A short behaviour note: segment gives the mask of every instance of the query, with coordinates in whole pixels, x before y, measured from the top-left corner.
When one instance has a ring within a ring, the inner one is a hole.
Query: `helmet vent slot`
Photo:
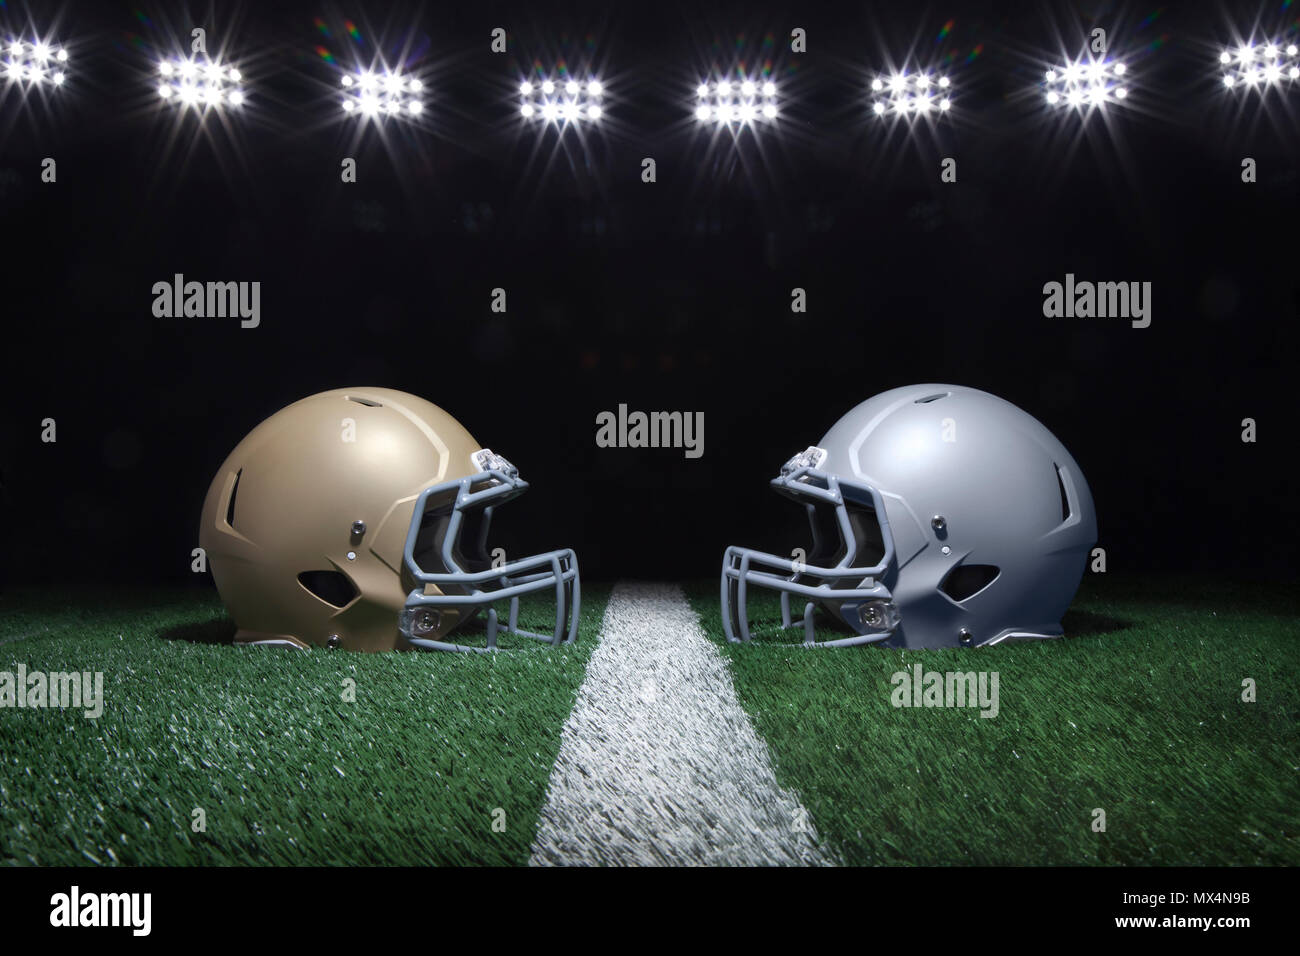
[[[1060,466],[1054,463],[1054,466],[1060,494],[1061,506],[1061,517],[1062,521],[1068,520],[1071,514],[1071,510],[1068,496]]]
[[[235,508],[236,504],[236,497],[242,473],[242,468],[236,472],[231,488],[226,509],[226,523],[230,528],[234,529]]]
[[[962,602],[977,594],[993,582],[1001,571],[997,566],[972,564],[973,565],[959,565],[951,570],[939,589],[953,601]]]
[[[929,403],[948,397],[952,393],[948,392],[934,394],[914,400],[914,404],[922,404]]]
[[[359,404],[370,407],[382,407],[382,403],[371,399],[353,396],[347,396],[347,400]]]
[[[359,593],[358,589],[347,575],[335,570],[316,570],[300,572],[297,579],[304,589],[322,601],[336,608],[346,607]]]

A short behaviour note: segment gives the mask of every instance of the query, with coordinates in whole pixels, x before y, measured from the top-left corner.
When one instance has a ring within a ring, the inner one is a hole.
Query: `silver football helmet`
[[[1060,621],[1075,594],[1097,535],[1093,498],[1077,462],[1045,426],[1019,408],[986,392],[955,385],[916,385],[889,390],[858,405],[840,419],[818,443],[788,460],[771,484],[777,492],[805,506],[812,529],[813,544],[804,561],[733,546],[725,552],[721,582],[724,627],[729,641],[750,640],[747,599],[750,584],[780,591],[783,627],[791,627],[790,595],[804,599],[804,644],[822,646],[873,644],[913,648],[989,645],[1013,639],[1058,637],[1063,633]],[[814,639],[814,608],[820,607],[852,630],[854,636],[819,642]]]

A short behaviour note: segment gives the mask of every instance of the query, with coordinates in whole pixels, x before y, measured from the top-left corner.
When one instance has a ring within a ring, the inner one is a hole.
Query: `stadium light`
[[[950,78],[945,75],[921,69],[910,74],[905,70],[899,72],[878,75],[871,80],[872,110],[874,114],[881,117],[914,115],[931,117],[945,113],[951,109],[953,88]]]
[[[398,70],[358,70],[354,73],[344,73],[340,78],[343,95],[341,106],[345,114],[356,115],[369,119],[415,117],[422,114],[424,106],[421,96],[424,86],[419,78],[403,74]]]
[[[1219,54],[1218,60],[1222,68],[1221,79],[1223,87],[1230,90],[1241,87],[1258,90],[1262,94],[1270,88],[1281,88],[1284,84],[1293,86],[1300,77],[1300,51],[1295,43],[1284,45],[1271,42],[1259,46],[1249,43],[1244,43],[1233,50],[1225,49]]]
[[[1102,109],[1111,104],[1122,103],[1128,98],[1130,91],[1127,65],[1121,62],[1102,60],[1082,60],[1047,69],[1044,74],[1044,101],[1050,107],[1062,106],[1082,110]]]
[[[54,46],[44,40],[27,41],[18,37],[12,37],[4,47],[6,55],[2,72],[8,84],[23,83],[30,87],[44,86],[61,87],[66,81],[69,56],[66,49]]]
[[[746,77],[734,82],[724,79],[710,83],[706,81],[699,84],[696,89],[697,102],[693,114],[699,122],[723,125],[751,126],[760,120],[775,121],[779,115],[776,84],[772,81]]]
[[[178,104],[180,108],[193,107],[204,110],[229,106],[238,108],[246,104],[246,95],[242,87],[243,75],[236,67],[203,57],[194,59],[178,57],[159,61],[158,67],[158,94],[161,102]]]
[[[537,80],[522,79],[518,87],[520,98],[519,115],[526,120],[537,118],[546,123],[557,122],[565,125],[582,121],[592,122],[600,120],[604,114],[603,98],[605,91],[602,81],[594,77],[584,80],[571,76],[565,78],[544,76]]]

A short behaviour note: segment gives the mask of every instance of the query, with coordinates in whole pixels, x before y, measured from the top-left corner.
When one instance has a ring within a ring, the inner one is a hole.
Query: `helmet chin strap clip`
[[[485,472],[497,471],[504,474],[511,478],[517,478],[519,473],[518,468],[503,456],[497,454],[485,448],[472,453],[470,457],[474,466]]]
[[[818,470],[829,455],[825,450],[816,446],[810,446],[803,451],[792,456],[782,467],[780,473],[783,477],[802,469]]]

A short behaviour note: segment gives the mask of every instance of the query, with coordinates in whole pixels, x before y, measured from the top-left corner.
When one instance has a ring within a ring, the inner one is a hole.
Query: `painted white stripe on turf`
[[[765,746],[738,701],[726,661],[701,628],[680,587],[669,584],[620,584],[615,587],[604,615],[601,639],[591,658],[573,710],[566,723],[532,852],[530,864],[722,864],[829,864],[830,854],[816,846],[811,820],[795,794],[777,785]]]

